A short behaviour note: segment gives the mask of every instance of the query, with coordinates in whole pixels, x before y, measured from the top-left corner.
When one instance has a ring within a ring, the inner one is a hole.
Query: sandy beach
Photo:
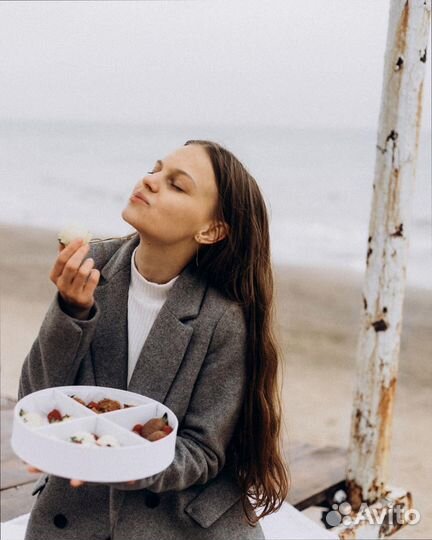
[[[346,447],[348,443],[352,400],[355,378],[355,352],[360,321],[362,277],[349,271],[292,266],[275,266],[277,321],[276,332],[283,350],[285,375],[283,393],[285,416],[285,445],[301,442],[317,445],[338,445]],[[400,530],[394,538],[429,538],[432,533],[432,506],[429,493],[432,464],[431,452],[432,434],[429,421],[432,402],[430,387],[432,379],[432,323],[430,315],[432,292],[408,287],[405,295],[398,381],[393,421],[391,455],[389,461],[389,484],[411,490],[415,507],[422,515],[420,524]],[[47,308],[55,293],[55,288],[49,279],[49,272],[57,253],[56,232],[1,225],[0,230],[2,256],[0,264],[1,290],[1,396],[16,399],[21,366],[36,336]]]

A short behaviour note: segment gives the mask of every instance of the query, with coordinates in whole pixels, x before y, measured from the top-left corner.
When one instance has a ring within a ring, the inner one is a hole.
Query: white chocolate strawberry
[[[68,439],[72,442],[80,444],[83,446],[96,446],[96,440],[95,436],[91,433],[82,431],[84,432],[77,432]]]
[[[25,412],[21,410],[20,412],[20,416],[23,422],[27,424],[31,427],[39,427],[45,424],[46,424],[42,416],[37,413],[33,412]]]
[[[97,439],[96,444],[103,447],[120,447],[119,443],[115,437],[111,435],[104,435],[102,436],[101,436]]]
[[[79,225],[73,224],[68,226],[58,233],[58,238],[59,242],[66,246],[73,240],[76,238],[82,238],[84,241],[84,243],[88,243],[92,239],[92,234],[85,228]]]

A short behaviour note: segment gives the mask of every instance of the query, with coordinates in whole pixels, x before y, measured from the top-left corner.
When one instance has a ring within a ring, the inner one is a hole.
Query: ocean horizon
[[[57,231],[71,223],[79,223],[85,226],[96,236],[117,236],[131,233],[131,227],[121,219],[121,213],[136,182],[160,159],[190,139],[209,139],[220,143],[236,155],[259,184],[269,209],[272,253],[274,263],[328,267],[364,272],[375,160],[376,130],[323,128],[303,129],[279,126],[180,126],[81,122],[17,121],[0,121],[2,205],[1,223],[12,225],[22,225]],[[407,226],[410,244],[407,268],[407,285],[431,289],[432,252],[430,131],[421,133],[411,220]]]

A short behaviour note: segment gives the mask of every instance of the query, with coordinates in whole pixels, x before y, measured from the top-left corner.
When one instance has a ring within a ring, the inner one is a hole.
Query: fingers
[[[73,487],[79,487],[85,484],[85,482],[80,480],[75,479],[71,479],[70,481],[70,485]],[[27,465],[27,471],[30,473],[42,473],[44,472],[35,467],[28,464]]]
[[[97,269],[92,269],[89,275],[87,280],[84,285],[83,290],[86,296],[92,296],[94,291],[95,290],[100,278],[100,271]]]
[[[76,479],[71,479],[70,482],[71,487],[77,488],[82,486],[85,485],[85,481],[83,481]],[[42,473],[44,472],[39,469],[35,467],[28,465],[26,470],[30,473]],[[128,485],[132,485],[136,484],[137,480],[132,480],[127,482]]]
[[[41,473],[44,472],[39,469],[35,467],[28,465],[27,467],[27,471],[30,473]]]
[[[58,278],[63,272],[65,266],[71,256],[81,247],[83,242],[82,239],[74,239],[69,245],[65,247],[59,246],[59,255],[56,260],[50,275],[50,279],[56,284]]]
[[[100,274],[99,270],[93,268],[94,264],[94,260],[90,258],[84,261],[77,271],[73,279],[70,283],[68,278],[62,276],[57,280],[57,286],[65,301],[73,305],[85,308],[90,308],[93,303],[93,293],[99,281]]]
[[[56,278],[63,279],[66,284],[71,283],[76,277],[79,271],[84,259],[90,248],[89,244],[84,244],[79,247],[75,252],[66,259],[66,262],[64,262],[61,274]],[[67,256],[65,253],[67,248],[61,252],[58,258],[62,264]]]
[[[86,482],[75,479],[71,479],[70,481],[70,485],[75,488],[83,486],[85,483]],[[135,480],[125,482],[129,485],[133,485],[136,484],[137,481]]]
[[[75,479],[71,479],[70,481],[70,485],[73,487],[79,487],[85,484],[85,483],[86,482]]]
[[[90,276],[91,271],[94,265],[94,260],[91,258],[87,258],[78,268],[73,270],[75,272],[71,280],[71,293],[75,295],[80,294],[87,281]],[[65,279],[66,283],[70,278],[68,275],[68,267],[66,264],[65,271]]]
[[[94,268],[95,261],[91,258],[85,259],[90,247],[88,243],[83,244],[82,239],[74,239],[68,246],[59,248],[59,254],[50,275],[51,280],[57,287],[65,303],[72,308],[87,310],[94,304],[94,298],[93,294],[99,281],[100,275],[100,271]]]

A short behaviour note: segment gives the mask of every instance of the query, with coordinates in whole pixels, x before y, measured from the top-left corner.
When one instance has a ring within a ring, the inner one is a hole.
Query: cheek
[[[195,230],[200,222],[200,209],[190,201],[182,201],[180,205],[178,200],[155,209],[155,213],[162,226],[165,226],[177,229],[179,231],[195,231]]]

